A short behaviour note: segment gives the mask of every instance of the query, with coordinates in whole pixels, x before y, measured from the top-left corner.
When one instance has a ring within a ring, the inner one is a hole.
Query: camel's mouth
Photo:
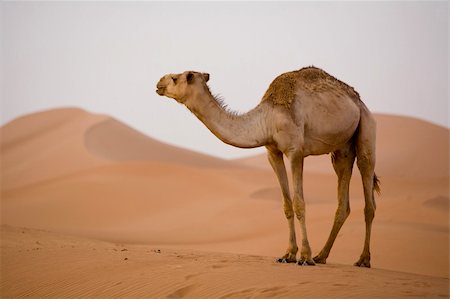
[[[158,87],[156,91],[157,94],[162,96],[163,95],[164,95],[165,88],[159,87]]]

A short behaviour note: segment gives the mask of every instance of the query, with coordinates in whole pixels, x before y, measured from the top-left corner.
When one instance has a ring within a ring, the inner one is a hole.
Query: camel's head
[[[196,93],[201,92],[208,90],[206,83],[209,79],[209,74],[191,71],[187,71],[180,74],[169,74],[162,77],[157,84],[157,88],[156,92],[160,95],[169,97],[174,99],[181,103],[183,103],[191,96]]]

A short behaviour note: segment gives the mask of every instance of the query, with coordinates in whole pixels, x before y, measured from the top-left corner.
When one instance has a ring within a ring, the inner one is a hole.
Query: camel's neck
[[[269,117],[264,106],[266,104],[261,104],[252,110],[244,114],[237,115],[228,111],[209,93],[204,93],[195,95],[185,103],[187,107],[199,120],[203,122],[208,129],[217,137],[224,142],[233,146],[243,148],[253,148],[262,146],[268,143],[270,136],[268,128]]]

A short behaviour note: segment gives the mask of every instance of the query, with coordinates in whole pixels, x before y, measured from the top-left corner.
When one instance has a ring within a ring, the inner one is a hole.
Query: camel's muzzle
[[[159,87],[158,87],[156,91],[157,94],[161,96],[164,95],[165,88]]]

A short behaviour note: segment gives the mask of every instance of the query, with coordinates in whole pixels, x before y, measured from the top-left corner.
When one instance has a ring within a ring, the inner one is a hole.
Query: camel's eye
[[[172,77],[173,82],[176,84],[177,82],[177,78],[176,77]]]

